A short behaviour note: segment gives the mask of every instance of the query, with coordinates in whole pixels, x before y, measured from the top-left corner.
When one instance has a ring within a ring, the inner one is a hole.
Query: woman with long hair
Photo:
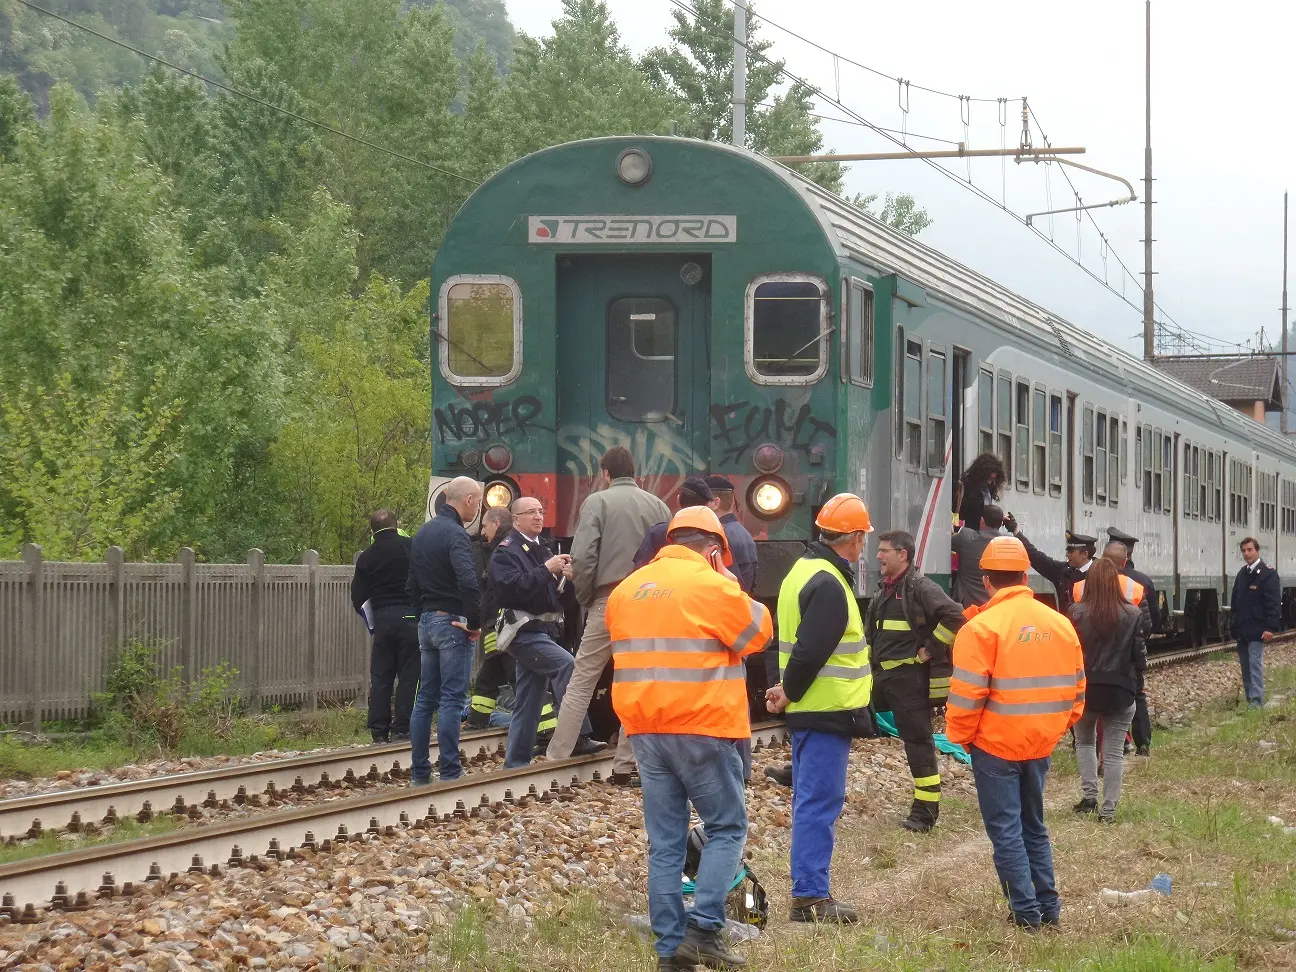
[[[1123,781],[1124,741],[1135,712],[1136,695],[1142,687],[1147,662],[1141,609],[1126,600],[1118,567],[1105,558],[1094,561],[1085,578],[1082,599],[1072,606],[1070,616],[1083,648],[1087,681],[1085,711],[1073,728],[1081,782],[1082,799],[1072,808],[1078,813],[1098,812],[1100,822],[1113,823]],[[1098,804],[1098,772],[1097,737],[1101,725],[1103,748],[1102,803]]]
[[[958,485],[959,493],[957,507],[963,524],[973,530],[979,530],[983,506],[998,501],[1005,478],[1005,468],[999,457],[992,453],[983,453],[975,458],[964,473]]]

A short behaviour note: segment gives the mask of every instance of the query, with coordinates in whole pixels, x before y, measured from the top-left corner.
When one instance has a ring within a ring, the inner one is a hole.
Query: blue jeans
[[[555,705],[559,709],[574,667],[574,657],[543,632],[525,631],[517,634],[505,651],[517,662],[514,706],[510,723],[506,750],[505,769],[529,765],[533,758],[540,715],[548,686],[552,685]],[[580,732],[586,736],[592,731],[587,715]]]
[[[1237,647],[1241,669],[1244,691],[1248,702],[1259,705],[1264,702],[1263,679],[1263,663],[1264,641],[1257,640],[1248,642],[1240,640]]]
[[[830,896],[829,874],[835,838],[835,824],[844,806],[851,737],[840,734],[813,730],[793,730],[792,735],[792,769],[793,781],[790,865],[793,898],[826,898]]]
[[[1044,820],[1044,788],[1051,761],[1049,757],[1018,761],[1005,760],[971,745],[971,758],[980,809],[987,834],[992,842],[995,867],[1015,920],[1020,923],[1038,926],[1042,919],[1054,919],[1060,914],[1060,899],[1056,889],[1051,846]]]
[[[421,678],[410,722],[411,750],[411,778],[413,782],[426,782],[431,779],[430,744],[433,711],[436,716],[439,754],[439,774],[442,781],[455,780],[463,774],[459,750],[461,714],[468,700],[468,688],[474,651],[473,645],[465,631],[451,624],[452,616],[425,611],[420,617],[418,627],[421,662]]]
[[[701,852],[693,907],[687,920],[704,931],[719,931],[724,927],[726,898],[741,865],[748,825],[741,762],[736,740],[685,734],[634,734],[629,737],[641,776],[644,820],[649,842],[648,883],[650,919],[660,957],[671,957],[684,938],[685,924],[682,883],[690,819],[690,801],[704,824],[707,841]]]

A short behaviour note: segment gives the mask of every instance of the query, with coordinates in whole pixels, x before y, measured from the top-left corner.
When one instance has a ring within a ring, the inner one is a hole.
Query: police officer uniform
[[[374,533],[372,543],[357,559],[351,586],[352,605],[359,614],[367,602],[372,613],[372,635],[368,708],[368,728],[375,743],[408,739],[415,692],[419,679],[420,659],[416,611],[406,588],[412,538],[394,526]]]
[[[865,623],[873,672],[872,709],[892,712],[914,782],[914,794],[910,814],[902,825],[909,831],[928,832],[938,818],[941,783],[933,736],[932,706],[943,705],[948,694],[952,669],[949,650],[964,619],[961,606],[946,595],[934,582],[910,567],[892,584],[885,583],[870,602]],[[932,659],[924,663],[918,658],[919,648],[926,648]]]
[[[1111,540],[1125,545],[1129,553],[1129,558],[1121,573],[1144,587],[1144,603],[1148,609],[1152,633],[1162,634],[1163,624],[1158,593],[1150,577],[1144,573],[1135,569],[1133,563],[1133,549],[1138,539],[1114,527],[1108,527],[1107,534]],[[1135,696],[1136,709],[1130,732],[1138,755],[1149,756],[1152,731],[1144,684],[1140,684]]]
[[[1065,532],[1067,550],[1088,550],[1089,558],[1082,567],[1074,567],[1064,560],[1055,560],[1037,549],[1019,529],[1014,529],[1013,534],[1021,541],[1027,552],[1031,567],[1056,587],[1057,611],[1065,615],[1073,602],[1073,588],[1076,583],[1084,580],[1096,550],[1097,538],[1078,534],[1069,530]]]

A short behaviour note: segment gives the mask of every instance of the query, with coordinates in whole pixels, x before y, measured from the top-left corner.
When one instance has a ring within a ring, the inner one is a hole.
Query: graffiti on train
[[[560,426],[557,439],[560,472],[573,477],[579,482],[592,483],[599,475],[601,457],[614,446],[626,447],[634,459],[637,477],[643,489],[667,499],[677,487],[680,480],[696,472],[691,444],[686,438],[664,430],[641,427],[629,430],[605,423],[598,423],[593,426],[571,425]],[[576,497],[576,508],[583,497]]]
[[[522,396],[512,400],[496,400],[467,403],[449,403],[433,411],[436,430],[441,444],[469,441],[484,441],[514,435],[527,436],[532,427],[544,428],[539,422],[543,409],[540,399],[533,396]]]
[[[770,406],[743,401],[713,405],[710,411],[716,430],[711,439],[720,446],[719,462],[731,462],[743,459],[751,449],[765,442],[771,442],[807,455],[816,443],[836,437],[835,425],[814,416],[808,402],[797,406],[780,397]]]

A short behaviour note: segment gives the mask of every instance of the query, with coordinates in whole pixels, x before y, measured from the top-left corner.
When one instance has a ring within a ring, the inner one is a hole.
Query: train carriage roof
[[[812,208],[841,258],[859,261],[913,281],[941,299],[1022,332],[1029,339],[1089,365],[1092,369],[1110,374],[1125,384],[1132,397],[1152,396],[1170,410],[1186,409],[1203,421],[1220,426],[1232,436],[1264,447],[1296,462],[1296,447],[1285,436],[1159,371],[1142,360],[1084,330],[932,248],[892,228],[788,168],[765,157],[718,143],[708,143],[723,151],[739,153],[778,173]]]

